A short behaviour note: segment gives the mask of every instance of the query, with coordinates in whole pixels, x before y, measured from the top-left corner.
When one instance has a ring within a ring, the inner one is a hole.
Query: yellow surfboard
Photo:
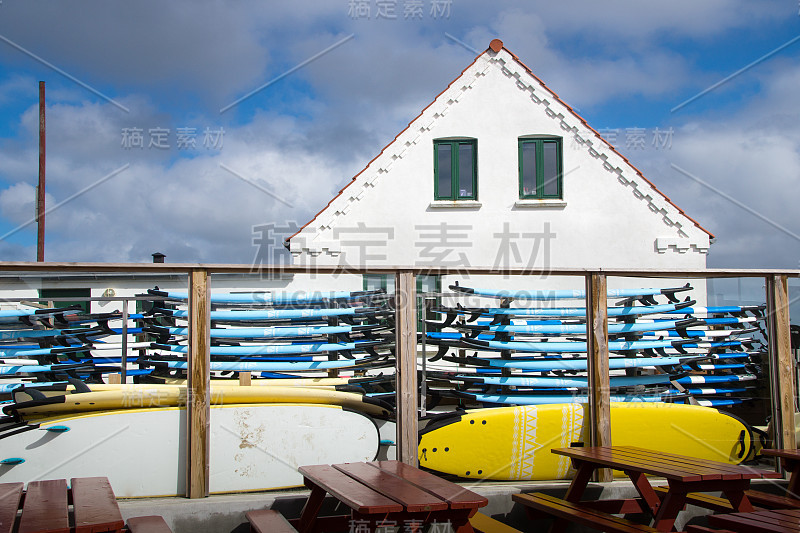
[[[170,385],[134,384],[117,386],[112,390],[67,394],[38,400],[31,398],[23,398],[21,393],[14,395],[17,403],[8,405],[3,409],[7,414],[14,410],[27,418],[49,416],[55,414],[107,410],[182,406],[187,402],[187,388]],[[263,387],[222,386],[212,387],[210,401],[211,405],[270,403],[288,403],[337,405],[375,416],[387,417],[389,413],[387,405],[356,393],[344,392],[318,387],[281,387],[277,386]]]
[[[584,413],[588,413],[588,404],[556,404],[482,409],[434,422],[422,430],[418,452],[420,465],[441,472],[468,478],[500,480],[545,480],[570,478],[574,472],[568,458],[551,453],[551,449],[581,443],[588,445],[588,424],[584,423]],[[739,463],[756,453],[752,429],[738,418],[709,407],[661,403],[611,403],[612,445],[629,445],[724,462]]]

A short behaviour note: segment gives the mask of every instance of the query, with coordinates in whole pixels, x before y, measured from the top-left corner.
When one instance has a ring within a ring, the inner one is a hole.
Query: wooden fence
[[[719,269],[691,270],[649,270],[617,269],[613,270],[494,268],[466,267],[449,268],[390,266],[362,267],[277,265],[253,267],[248,265],[177,264],[51,263],[0,262],[0,277],[20,273],[63,274],[68,273],[183,274],[188,276],[189,306],[189,346],[187,406],[187,498],[207,497],[209,490],[210,344],[210,300],[209,277],[216,274],[271,275],[283,274],[354,275],[394,275],[396,283],[397,407],[397,441],[399,459],[411,465],[417,465],[418,396],[417,363],[416,275],[433,275],[573,276],[583,278],[586,288],[589,394],[590,445],[611,445],[608,328],[606,290],[608,277],[671,278],[764,278],[766,286],[766,311],[769,345],[772,414],[776,447],[796,448],[794,425],[794,364],[791,352],[788,283],[789,277],[800,277],[799,270],[739,270]],[[610,470],[601,475],[601,480],[610,480]]]

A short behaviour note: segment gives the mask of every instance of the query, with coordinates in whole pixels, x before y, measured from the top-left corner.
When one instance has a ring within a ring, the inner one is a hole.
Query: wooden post
[[[397,420],[396,427],[398,446],[398,460],[412,466],[418,466],[418,421],[417,408],[419,404],[418,398],[417,367],[417,327],[416,304],[416,281],[414,273],[410,271],[397,271],[396,276],[395,311],[396,329],[396,386]]]
[[[45,177],[46,149],[45,82],[40,80],[39,85],[39,168],[36,207],[37,233],[37,262],[44,262],[45,225],[45,210],[46,176]]]
[[[607,286],[607,280],[605,274],[593,273],[586,276],[587,352],[587,363],[589,391],[589,410],[588,417],[590,442],[590,446],[611,446],[609,354],[608,347]],[[598,469],[597,480],[601,482],[613,480],[612,473],[610,469]]]
[[[186,497],[191,498],[207,497],[209,493],[210,387],[210,299],[208,283],[208,271],[200,269],[191,270],[189,277],[189,345],[187,379],[187,410]]]
[[[766,311],[767,320],[772,402],[772,416],[774,431],[774,447],[780,449],[795,449],[797,445],[795,436],[794,409],[795,402],[794,367],[791,348],[788,285],[788,279],[786,275],[766,277],[767,306]]]

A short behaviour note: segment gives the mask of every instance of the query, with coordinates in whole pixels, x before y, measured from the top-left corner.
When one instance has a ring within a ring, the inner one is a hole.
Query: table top
[[[564,455],[579,461],[587,461],[593,464],[620,470],[634,471],[658,476],[670,480],[684,482],[695,482],[717,480],[737,480],[782,477],[780,473],[772,471],[679,455],[630,446],[608,446],[606,447],[581,447],[552,449],[553,453]]]
[[[708,515],[709,524],[715,527],[730,529],[734,531],[747,532],[795,533],[800,530],[800,509],[790,509],[788,510],[778,510],[760,511],[745,513],[736,513],[713,515]]]
[[[460,509],[477,509],[488,504],[488,499],[460,486],[429,473],[397,461],[375,461],[369,462],[305,466],[299,468],[299,472],[304,476],[307,482],[323,489],[358,513],[366,514],[404,512],[430,512]]]
[[[46,532],[51,533],[91,533],[95,531],[121,531],[124,524],[112,490],[106,477],[94,478],[72,478],[69,488],[65,479],[34,481],[28,483],[27,490],[23,491],[23,483],[10,483],[0,484],[0,533],[12,532],[19,507],[23,510],[16,532],[21,533]]]
[[[792,460],[800,461],[800,449],[765,449],[767,448],[761,450],[761,454],[767,456],[773,456],[782,458]]]

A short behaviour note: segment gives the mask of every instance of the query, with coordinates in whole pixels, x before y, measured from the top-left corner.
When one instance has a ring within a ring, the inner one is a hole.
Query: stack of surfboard
[[[426,342],[438,346],[438,353],[427,360],[428,388],[434,401],[456,398],[461,405],[530,405],[580,403],[588,401],[586,310],[582,307],[554,307],[557,300],[584,299],[584,291],[497,291],[463,287],[457,284],[449,287],[462,296],[500,300],[502,306],[442,307],[435,309],[444,319],[427,322]],[[689,285],[676,288],[613,289],[608,291],[609,300],[621,300],[608,308],[611,400],[617,402],[677,402],[716,407],[736,405],[748,399],[760,375],[759,363],[763,354],[762,306],[699,307],[690,299],[679,301],[677,294],[692,290]],[[667,301],[660,303],[655,299],[664,296]]]
[[[211,468],[211,492],[223,492],[271,489],[299,485],[303,482],[296,469],[299,465],[359,461],[393,457],[394,428],[391,405],[366,393],[393,391],[393,376],[374,375],[392,363],[392,316],[381,291],[365,293],[334,292],[311,295],[254,293],[212,295],[211,364],[211,436],[214,446]],[[154,496],[184,493],[183,454],[185,447],[187,325],[186,294],[149,291],[157,302],[151,312],[134,317],[144,328],[127,330],[132,334],[152,335],[155,340],[131,345],[142,352],[128,356],[129,374],[139,371],[135,384],[116,385],[84,382],[84,370],[118,372],[121,364],[120,351],[98,351],[98,345],[109,343],[90,325],[90,333],[75,328],[58,333],[77,360],[69,361],[76,372],[57,374],[64,379],[21,384],[9,389],[12,399],[3,406],[0,431],[4,451],[0,460],[0,482],[25,480],[46,469],[52,475],[79,476],[108,475],[119,496]],[[235,374],[250,374],[251,386],[240,386]],[[338,370],[342,375],[328,378],[328,370]],[[133,454],[138,459],[134,462],[124,460]],[[106,334],[117,333],[106,326]]]
[[[326,375],[327,371],[338,370],[350,375],[393,364],[390,359],[392,312],[386,304],[385,291],[290,293],[282,294],[254,293],[212,294],[210,367],[216,377],[231,373],[251,373],[258,378],[273,378]],[[144,328],[156,338],[147,356],[138,358],[139,366],[156,368],[156,374],[183,375],[187,367],[188,309],[173,309],[159,303],[150,314],[159,324]],[[185,293],[154,291],[150,295],[165,298],[164,303],[176,302],[183,305],[188,297]]]
[[[71,378],[101,383],[104,374],[121,370],[118,365],[122,331],[122,313],[84,314],[79,306],[55,308],[7,310],[0,312],[0,395],[5,394],[27,382],[60,382]],[[102,354],[117,355],[116,365],[108,365]],[[142,332],[131,324],[126,333],[132,335]],[[145,345],[128,342],[128,349],[140,348]],[[142,319],[142,315],[130,315],[129,320]],[[97,359],[92,358],[93,354],[99,355]]]

